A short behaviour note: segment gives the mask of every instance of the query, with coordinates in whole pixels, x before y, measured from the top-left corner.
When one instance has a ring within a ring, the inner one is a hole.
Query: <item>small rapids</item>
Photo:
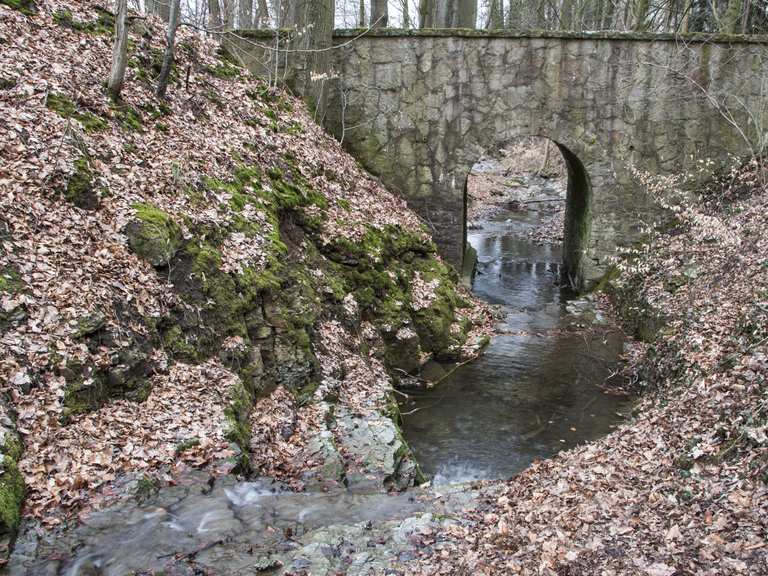
[[[557,285],[561,259],[561,247],[532,241],[533,231],[544,222],[543,204],[535,204],[536,209],[499,212],[469,231],[468,240],[478,253],[478,266],[473,285],[474,294],[502,308],[501,335],[495,337],[483,356],[471,363],[454,369],[445,366],[448,375],[435,387],[409,393],[409,398],[401,402],[404,432],[423,471],[432,476],[434,485],[510,477],[536,461],[610,432],[628,409],[625,398],[605,393],[601,387],[610,380],[619,365],[624,342],[621,332],[607,324],[590,300],[569,300]],[[592,324],[598,325],[596,330],[574,329]],[[544,189],[549,198],[557,191]]]

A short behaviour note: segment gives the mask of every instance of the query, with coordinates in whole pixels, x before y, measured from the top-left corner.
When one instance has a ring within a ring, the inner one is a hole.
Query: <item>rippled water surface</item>
[[[590,335],[570,329],[584,319],[568,312],[581,307],[582,302],[568,302],[555,283],[561,260],[560,248],[556,246],[539,246],[528,240],[526,232],[539,222],[539,213],[530,211],[523,214],[506,212],[482,224],[482,230],[470,231],[468,239],[478,254],[478,271],[473,287],[474,293],[491,303],[502,305],[504,314],[501,330],[507,334],[496,337],[480,359],[457,369],[434,388],[413,393],[402,405],[405,433],[424,472],[434,476],[435,483],[507,477],[519,472],[533,461],[608,433],[628,408],[624,399],[605,393],[599,388],[616,368],[623,345],[621,333],[607,328]]]

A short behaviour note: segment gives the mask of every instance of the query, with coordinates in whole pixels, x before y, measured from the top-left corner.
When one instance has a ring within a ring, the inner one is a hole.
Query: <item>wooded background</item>
[[[335,28],[348,28],[373,26],[403,28],[479,28],[521,31],[538,30],[593,31],[615,30],[677,33],[698,32],[760,34],[768,30],[768,0],[532,0],[329,0],[181,0],[182,21],[206,29],[285,28],[298,27],[323,13],[325,22],[333,14]],[[135,10],[156,13],[168,21],[172,0],[129,0]]]

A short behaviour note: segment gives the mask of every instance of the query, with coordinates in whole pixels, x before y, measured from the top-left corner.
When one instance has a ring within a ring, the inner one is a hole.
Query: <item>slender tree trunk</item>
[[[169,18],[169,22],[166,35],[166,48],[164,54],[161,70],[155,95],[159,98],[164,98],[166,93],[171,70],[173,65],[174,57],[175,37],[179,22],[180,14],[180,0],[170,0],[171,2]]]
[[[746,34],[748,31],[749,18],[751,10],[751,0],[745,0],[745,7],[743,11],[741,19],[740,30],[742,34]]]
[[[169,0],[146,0],[145,4],[147,13],[158,16],[165,22],[169,22],[170,12],[170,7]]]
[[[256,26],[259,28],[268,28],[270,23],[270,12],[266,0],[258,0],[258,13],[256,21]]]
[[[460,28],[475,28],[477,20],[477,0],[453,0],[456,5],[457,2],[455,27]]]
[[[115,23],[115,33],[112,58],[112,64],[108,81],[108,90],[110,95],[114,101],[118,101],[123,86],[127,64],[127,43],[128,39],[126,26],[127,8],[127,0],[117,0],[117,9]]]
[[[234,29],[235,19],[236,5],[236,0],[224,0],[224,22],[226,30],[230,30]]]
[[[367,24],[367,21],[365,7],[365,0],[359,0],[358,16],[357,25],[360,28],[365,28]]]
[[[208,0],[209,14],[209,28],[214,29],[219,29],[222,25],[222,17],[221,8],[219,0]]]
[[[237,26],[241,29],[253,28],[253,0],[239,0],[238,9],[238,19]]]
[[[328,50],[332,45],[332,40],[335,12],[335,5],[334,0],[296,0],[292,17],[293,25],[304,33],[299,36],[295,47],[306,51],[306,60],[302,70],[298,71],[296,79],[296,89],[315,106],[315,120],[321,123],[325,114],[328,90],[327,84],[330,80],[331,64],[331,55]]]
[[[650,7],[650,0],[638,0],[636,4],[636,11],[633,29],[637,31],[646,31],[648,27],[647,17],[648,19],[648,11]]]
[[[419,0],[419,24],[420,28],[433,28],[437,27],[437,16],[438,0]]]
[[[560,29],[563,30],[568,31],[573,29],[573,14],[574,8],[573,4],[574,0],[562,0],[561,4],[560,17]]]
[[[411,28],[412,24],[409,9],[409,4],[408,0],[401,0],[402,18],[402,28],[407,29]]]
[[[384,28],[388,26],[388,0],[371,0],[371,27]]]
[[[504,9],[503,0],[491,0],[487,27],[489,29],[500,29],[504,28]]]
[[[742,0],[729,0],[726,9],[725,14],[722,16],[720,29],[721,31],[729,34],[733,34],[737,32],[740,22],[742,14]]]

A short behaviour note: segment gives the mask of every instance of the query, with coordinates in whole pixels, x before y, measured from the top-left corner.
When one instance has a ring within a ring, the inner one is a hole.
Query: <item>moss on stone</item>
[[[123,127],[125,129],[137,132],[142,132],[144,131],[142,115],[139,110],[131,106],[125,104],[115,105],[113,109],[115,116]]]
[[[0,464],[1,473],[0,474],[0,536],[14,537],[19,527],[21,512],[25,491],[23,478],[18,468],[17,462],[21,452],[21,443],[15,439],[9,439],[5,445]]]
[[[23,14],[29,16],[34,15],[36,11],[36,4],[34,0],[0,0],[0,4],[7,6],[11,8],[19,11]]]
[[[197,351],[194,345],[188,339],[179,325],[173,325],[163,333],[162,338],[163,345],[166,351],[170,353],[173,358],[188,360],[193,362],[197,360]]]
[[[0,76],[0,90],[9,90],[15,87],[18,83],[18,79],[14,77],[8,76]]]
[[[168,264],[181,246],[181,229],[169,215],[153,205],[145,203],[137,203],[132,206],[136,211],[137,220],[129,224],[126,230],[131,248],[139,256],[155,266],[164,266]]]
[[[78,110],[74,102],[64,94],[52,93],[47,96],[46,102],[46,106],[60,116],[64,118],[77,120],[82,126],[85,131],[89,133],[101,131],[108,127],[107,122],[102,118],[88,111],[82,111]]]
[[[214,66],[207,66],[203,68],[207,73],[217,78],[228,80],[231,80],[239,77],[242,72],[241,68],[226,60]]]
[[[24,289],[24,283],[18,271],[9,266],[0,268],[0,293],[12,295],[16,294]]]
[[[114,29],[114,15],[107,11],[102,9],[98,9],[98,16],[96,20],[92,21],[81,21],[74,18],[73,13],[67,9],[61,9],[54,12],[53,17],[54,21],[60,26],[81,32],[93,34],[111,34]]]
[[[225,437],[239,447],[241,454],[238,466],[241,472],[246,472],[250,470],[249,454],[250,450],[251,429],[249,421],[249,417],[254,401],[253,396],[240,381],[231,392],[231,401],[225,410],[226,426]]]
[[[99,195],[93,184],[94,176],[88,160],[85,156],[82,156],[74,162],[75,171],[69,178],[63,193],[64,198],[68,201],[77,206],[84,209],[93,209],[97,207],[99,203]]]

